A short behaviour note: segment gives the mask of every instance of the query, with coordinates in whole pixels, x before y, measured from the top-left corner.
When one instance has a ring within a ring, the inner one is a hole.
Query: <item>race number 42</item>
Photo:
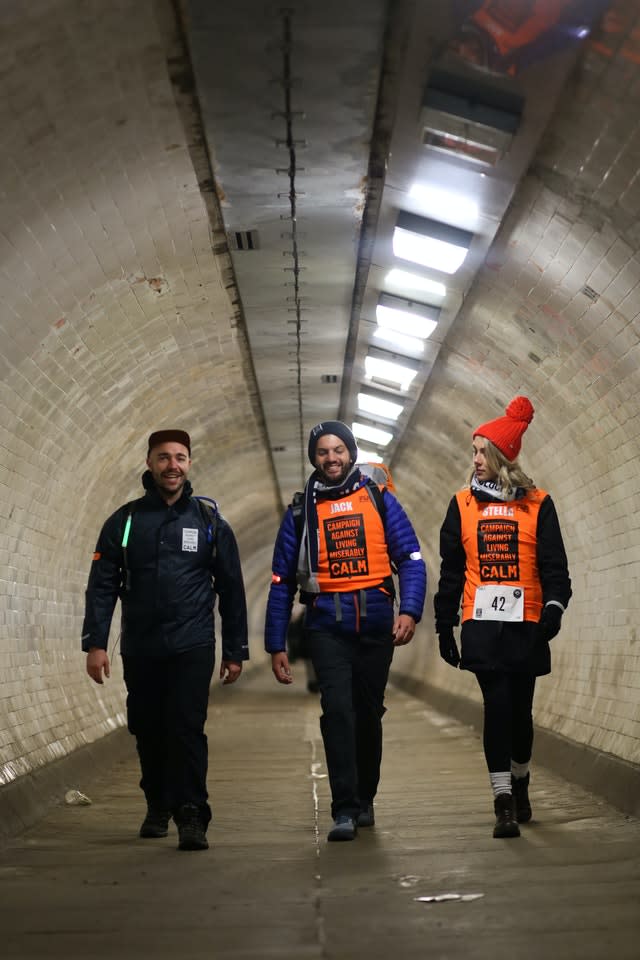
[[[524,591],[522,587],[509,587],[502,584],[476,587],[474,610],[474,619],[518,622],[524,620]]]

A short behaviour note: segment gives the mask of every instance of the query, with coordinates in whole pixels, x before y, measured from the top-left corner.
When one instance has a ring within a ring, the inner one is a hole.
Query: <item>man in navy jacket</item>
[[[194,498],[188,476],[191,463],[190,435],[180,430],[161,430],[149,436],[147,469],[142,478],[145,496],[121,507],[107,519],[98,538],[87,589],[81,648],[87,653],[87,673],[99,684],[111,674],[107,646],[113,612],[119,597],[122,605],[121,648],[127,696],[128,729],[135,737],[143,776],[140,784],[147,802],[147,814],[140,829],[141,838],[166,837],[171,814],[178,827],[180,850],[207,849],[206,830],[211,817],[206,784],[209,751],[204,731],[215,654],[214,609],[216,594],[222,625],[222,653],[220,676],[226,684],[236,681],[248,656],[246,601],[238,548],[231,527],[216,511]]]
[[[340,421],[325,421],[312,429],[307,453],[314,468],[298,507],[291,505],[285,513],[275,544],[265,629],[265,648],[272,656],[272,671],[280,684],[293,682],[286,649],[287,630],[294,597],[299,585],[301,601],[306,605],[305,625],[309,650],[320,688],[322,712],[321,725],[332,797],[331,811],[334,822],[328,840],[353,840],[359,827],[374,825],[374,802],[380,775],[385,688],[395,647],[410,642],[422,614],[426,589],[426,569],[412,525],[398,500],[386,489],[380,490],[356,467],[357,449],[350,427]],[[397,572],[399,595],[396,613],[394,576]]]

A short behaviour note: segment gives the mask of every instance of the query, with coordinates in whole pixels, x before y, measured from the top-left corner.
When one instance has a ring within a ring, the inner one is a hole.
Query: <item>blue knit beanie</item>
[[[326,435],[334,435],[340,438],[348,449],[350,457],[351,463],[356,462],[358,450],[355,438],[351,430],[344,422],[331,420],[322,422],[313,427],[310,432],[308,448],[308,456],[311,463],[315,468],[315,458],[317,443],[321,436]]]

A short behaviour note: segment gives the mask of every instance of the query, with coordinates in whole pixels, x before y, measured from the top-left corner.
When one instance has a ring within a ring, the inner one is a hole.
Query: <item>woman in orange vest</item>
[[[479,426],[473,433],[473,469],[469,486],[452,497],[440,534],[441,571],[434,603],[440,654],[448,664],[475,672],[484,700],[483,746],[493,792],[496,820],[493,836],[499,838],[520,836],[519,824],[528,822],[532,815],[528,792],[533,736],[532,708],[536,677],[551,672],[549,642],[559,631],[562,617],[572,593],[565,550],[557,514],[551,498],[525,475],[517,460],[523,435],[533,417],[534,409],[527,397],[514,397],[503,416]],[[459,623],[461,606],[461,655],[453,631]]]

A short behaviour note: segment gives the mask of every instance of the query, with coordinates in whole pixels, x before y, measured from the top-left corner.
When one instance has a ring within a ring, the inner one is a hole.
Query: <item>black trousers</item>
[[[489,772],[509,771],[512,758],[517,763],[527,763],[531,757],[534,733],[533,728],[532,707],[535,689],[536,677],[530,674],[489,671],[478,671],[476,676],[482,692],[484,705],[483,747]]]
[[[310,654],[320,689],[322,713],[320,721],[332,797],[331,812],[333,819],[340,814],[355,815],[373,801],[378,788],[382,753],[382,719],[384,712],[384,694],[394,650],[392,635],[323,631],[308,632]]]
[[[154,658],[123,655],[124,678],[128,693],[127,704],[128,729],[135,736],[142,774],[140,783],[149,807],[176,815],[184,804],[198,805],[205,825],[211,818],[206,782],[208,763],[208,744],[204,728],[206,721],[210,687],[214,664],[214,646],[208,645],[197,647],[174,656]]]

